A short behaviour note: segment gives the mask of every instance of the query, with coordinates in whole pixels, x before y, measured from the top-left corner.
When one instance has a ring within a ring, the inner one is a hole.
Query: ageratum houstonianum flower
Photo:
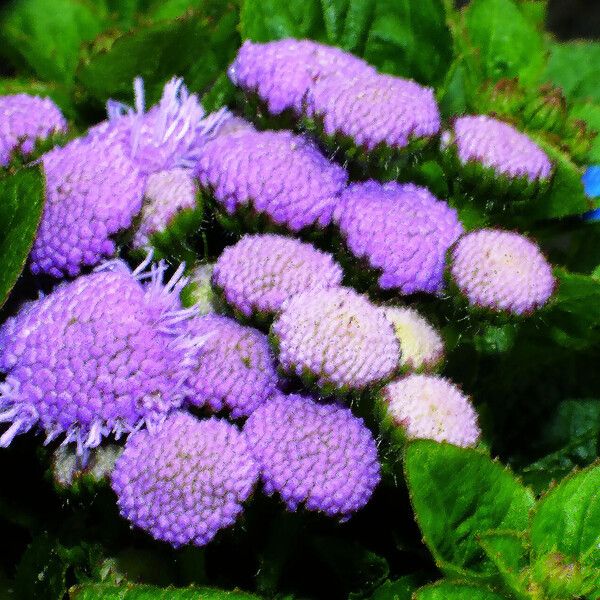
[[[241,325],[236,321],[227,317],[211,314],[192,319],[187,324],[194,338],[207,338],[190,369],[191,374],[187,381],[190,403],[199,406],[206,406],[215,411],[226,409],[235,418],[249,415],[273,394],[277,387],[279,380],[276,370],[274,357],[271,351],[267,336],[254,328]]]
[[[347,182],[347,174],[343,168],[327,160],[313,142],[302,136],[296,135],[288,131],[259,131],[243,128],[229,134],[219,135],[202,146],[197,167],[197,175],[202,186],[211,192],[219,205],[227,214],[232,215],[238,211],[246,211],[266,217],[269,222],[296,232],[313,225],[324,227],[329,225],[337,198]]]
[[[259,463],[265,492],[270,495],[277,492],[289,510],[295,511],[302,506],[308,510],[322,512],[330,516],[346,518],[367,504],[380,479],[380,471],[375,440],[361,419],[355,417],[349,409],[333,404],[321,404],[306,396],[279,394],[258,408],[249,418],[244,428],[253,455]]]
[[[0,166],[7,165],[13,152],[17,151],[24,155],[30,154],[34,149],[36,141],[46,138],[55,133],[65,132],[67,128],[67,123],[60,110],[50,98],[43,98],[26,94],[16,94],[12,95],[0,96]]]
[[[401,427],[408,439],[422,438],[448,442],[463,447],[476,445],[481,433],[477,421],[477,415],[469,399],[458,387],[448,380],[438,376],[413,374],[387,384],[381,392],[388,415],[396,426]]]
[[[391,306],[383,309],[386,316],[393,326],[397,337],[400,343],[401,353],[400,367],[410,371],[427,371],[435,369],[443,359],[444,353],[444,343],[439,333],[425,318],[412,308]]]
[[[161,171],[152,174],[147,178],[142,209],[139,218],[139,224],[136,229],[132,242],[133,248],[146,248],[150,245],[152,236],[157,233],[164,232],[178,215],[185,211],[193,211],[196,207],[197,186],[191,170],[183,168],[176,168],[168,170]]]
[[[405,294],[420,292],[436,293],[442,289],[446,252],[462,233],[463,229],[455,210],[436,198],[425,188],[413,184],[381,183],[373,181],[350,185],[342,195],[335,212],[335,219],[349,252],[356,258],[365,259],[370,267],[378,272],[378,286],[383,289],[396,289]]]
[[[503,175],[509,178],[525,178],[530,182],[546,180],[551,176],[553,168],[552,163],[544,151],[527,136],[508,124],[493,118],[483,115],[459,117],[454,124],[454,143],[459,161],[464,165],[471,163],[479,164],[494,171],[496,175]]]
[[[188,413],[176,412],[163,421],[153,432],[146,430],[137,432],[128,438],[124,451],[117,461],[112,476],[112,486],[118,498],[118,505],[122,516],[157,539],[177,547],[187,544],[203,546],[210,542],[220,530],[232,526],[243,509],[242,503],[250,496],[258,479],[258,466],[252,458],[244,435],[233,425],[215,418],[200,421]]]
[[[325,45],[309,40],[284,39],[265,43],[255,43],[248,40],[244,42],[228,72],[233,83],[247,92],[255,93],[267,106],[270,113],[277,115],[289,108],[300,114],[306,94],[318,81],[329,76],[347,78],[362,74],[375,73],[375,69],[363,60],[338,48]]]
[[[527,314],[543,306],[551,297],[556,285],[551,266],[540,250],[538,245],[524,236],[514,232],[492,229],[482,229],[470,233],[461,238],[451,252],[450,259],[450,275],[457,288],[472,306],[519,315]]]
[[[165,265],[154,265],[150,272],[130,271],[121,261],[114,261],[101,270],[61,285],[47,296],[25,304],[15,316],[7,320],[0,328],[0,371],[7,376],[0,389],[0,420],[12,424],[0,438],[0,445],[7,446],[18,433],[23,433],[37,425],[46,432],[48,442],[64,433],[66,442],[76,442],[80,454],[85,448],[98,446],[103,436],[113,433],[118,436],[157,422],[170,410],[181,405],[185,397],[184,383],[200,340],[191,338],[184,321],[190,314],[180,307],[179,293],[185,282],[179,269],[168,283],[162,284]],[[145,286],[139,279],[149,279]]]
[[[395,150],[404,149],[411,141],[430,138],[438,134],[440,127],[440,116],[433,89],[422,86],[413,81],[387,75],[360,72],[354,77],[329,77],[318,80],[311,88],[306,97],[305,114],[309,117],[321,121],[324,135],[331,137],[340,136],[351,139],[355,146],[363,147],[369,152],[382,145]]]
[[[374,305],[365,297],[348,288],[341,287],[300,293],[284,302],[281,311],[272,325],[271,332],[279,353],[280,367],[287,373],[303,378],[309,383],[315,383],[327,392],[344,392],[361,389],[369,385],[390,377],[399,364],[400,350],[392,325],[385,316],[384,312]]]
[[[209,136],[224,116],[220,112],[202,120],[203,110],[195,96],[189,95],[180,80],[173,80],[166,85],[161,101],[146,114],[143,109],[143,93],[140,81],[136,80],[137,111],[128,111],[120,105],[109,105],[110,120],[94,128],[83,138],[72,141],[64,147],[55,149],[44,155],[42,159],[46,181],[46,200],[40,226],[31,254],[31,269],[33,273],[46,273],[58,278],[64,275],[76,276],[84,266],[92,266],[116,252],[115,237],[129,227],[141,209],[144,190],[149,174],[173,167],[195,155],[204,137]]]
[[[330,254],[316,249],[313,245],[285,236],[273,234],[246,235],[236,244],[225,249],[216,263],[213,276],[213,284],[221,293],[228,304],[247,317],[257,313],[262,314],[271,314],[278,311],[284,301],[297,293],[340,286],[343,275],[341,267],[335,262]]]

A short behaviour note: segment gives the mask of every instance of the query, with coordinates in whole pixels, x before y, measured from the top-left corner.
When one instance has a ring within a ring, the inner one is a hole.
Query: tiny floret
[[[324,134],[331,137],[338,136],[350,138],[356,146],[361,146],[370,151],[381,145],[396,149],[403,149],[413,140],[421,138],[430,138],[438,134],[440,127],[440,116],[433,89],[422,86],[413,81],[387,75],[359,73],[355,78],[343,77],[331,77],[322,79],[316,82],[307,95],[305,110],[307,116],[321,120]]]
[[[196,206],[196,198],[197,192],[195,180],[191,171],[183,168],[175,168],[170,170],[160,171],[149,176],[146,183],[143,205],[139,218],[139,223],[131,243],[134,248],[145,248],[149,246],[151,238],[154,234],[164,232],[172,222],[181,212],[194,210]]]
[[[235,60],[229,69],[229,76],[233,83],[247,92],[255,93],[268,107],[269,112],[276,115],[290,109],[300,113],[306,95],[316,82],[329,76],[350,77],[360,74],[375,73],[374,68],[361,59],[338,48],[321,44],[310,40],[284,39],[266,43],[255,43],[248,40],[241,47]]]
[[[553,168],[552,163],[544,151],[527,136],[508,124],[493,118],[484,115],[459,117],[454,124],[454,141],[460,162],[466,164],[473,161],[493,170],[499,175],[504,175],[510,178],[525,178],[530,182],[547,179],[551,176]]]
[[[189,327],[194,337],[208,337],[191,367],[191,375],[188,381],[190,403],[199,406],[207,405],[213,411],[227,410],[235,418],[249,415],[272,395],[277,388],[279,381],[275,365],[275,360],[270,348],[267,336],[252,327],[243,326],[234,320],[227,317],[212,314],[190,320]]]
[[[221,529],[232,526],[243,509],[242,503],[250,496],[258,479],[258,466],[252,458],[244,435],[233,425],[218,419],[199,420],[189,414],[176,411],[152,432],[146,430],[137,432],[128,438],[124,451],[117,461],[112,476],[112,486],[117,496],[121,515],[156,539],[166,542],[175,547],[189,544],[203,546],[209,543]]]
[[[426,438],[441,442],[445,441],[463,447],[475,446],[480,436],[476,412],[467,396],[453,383],[440,376],[413,374],[387,384],[381,392],[388,413],[395,425],[401,427],[408,439]]]
[[[346,518],[367,504],[380,479],[380,471],[375,440],[361,419],[355,417],[349,409],[333,404],[321,404],[307,397],[296,395],[287,396],[280,394],[257,409],[249,418],[244,428],[253,455],[259,463],[265,492],[270,495],[277,492],[289,510],[294,511],[301,506],[308,510],[321,512],[333,517]]]
[[[313,225],[323,227],[329,226],[337,198],[347,182],[347,174],[343,168],[328,161],[313,143],[303,136],[295,135],[288,131],[258,131],[242,129],[230,134],[220,135],[209,141],[203,146],[197,168],[197,172],[201,185],[211,191],[221,208],[229,215],[245,210],[265,217],[273,224],[296,232]]]
[[[213,283],[232,307],[247,317],[256,313],[269,314],[277,312],[284,301],[299,292],[314,291],[339,286],[342,280],[343,274],[341,267],[334,261],[331,255],[317,249],[310,244],[286,236],[273,234],[246,235],[238,243],[225,249],[217,261],[213,276]]]
[[[546,304],[555,289],[555,280],[552,273],[552,267],[542,253],[538,245],[524,236],[514,232],[492,229],[483,229],[469,233],[459,240],[451,253],[450,273],[454,283],[472,306],[519,315],[528,314]]]
[[[378,272],[378,286],[383,289],[396,289],[405,295],[419,292],[436,293],[442,289],[446,252],[462,233],[463,229],[455,210],[434,196],[425,188],[413,184],[381,183],[372,180],[364,183],[353,184],[343,193],[336,209],[335,218],[348,250],[356,258],[366,260],[371,268]]]
[[[352,390],[357,390],[390,377],[398,366],[400,355],[399,345],[392,326],[382,311],[363,296],[348,287],[298,293],[283,304],[281,312],[273,323],[271,331],[278,349],[281,368],[287,373],[306,379],[308,383],[315,383],[326,391],[343,393]]]
[[[188,314],[180,308],[178,295],[184,282],[180,269],[167,284],[161,283],[165,265],[155,265],[150,272],[138,276],[151,281],[144,286],[125,264],[116,261],[101,270],[61,285],[49,295],[24,305],[16,316],[8,319],[0,328],[0,370],[7,378],[0,388],[0,420],[12,424],[0,439],[0,445],[5,446],[18,434],[38,425],[46,432],[48,442],[64,433],[66,442],[75,442],[79,453],[100,443],[103,437],[113,433],[117,436],[160,421],[168,411],[181,405],[184,399],[183,383],[188,374],[188,367],[197,349],[185,326],[184,319]]]
[[[392,307],[384,308],[385,315],[393,325],[396,335],[400,343],[401,353],[400,367],[412,371],[428,371],[436,368],[444,358],[444,343],[438,331],[432,327],[428,321],[415,310],[407,307]]]
[[[60,110],[51,99],[23,94],[0,96],[0,166],[7,166],[13,152],[17,151],[24,155],[28,155],[33,151],[36,141],[44,139],[55,133],[64,133],[67,129],[67,123]]]

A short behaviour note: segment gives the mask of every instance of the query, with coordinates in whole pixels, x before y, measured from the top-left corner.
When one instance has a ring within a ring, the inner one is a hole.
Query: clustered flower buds
[[[60,110],[51,99],[23,94],[14,95],[0,96],[0,167],[5,166],[9,163],[12,154],[17,151],[24,155],[28,155],[33,151],[36,141],[45,139],[53,134],[67,132],[67,123]]]
[[[380,478],[376,444],[370,431],[349,409],[333,404],[322,404],[308,397],[297,395],[278,395],[257,409],[249,418],[244,428],[253,455],[259,463],[266,494],[278,493],[289,510],[295,510],[302,505],[308,510],[319,511],[331,516],[346,517],[364,506],[368,501]]]
[[[274,234],[247,235],[234,245],[226,248],[215,265],[212,284],[220,291],[227,303],[247,318],[255,314],[271,314],[278,311],[285,300],[300,292],[307,292],[340,286],[343,274],[341,268],[329,254],[318,250],[310,244],[292,238]]]
[[[460,292],[472,306],[517,315],[527,314],[543,306],[553,293],[556,284],[550,265],[536,244],[524,236],[514,232],[491,229],[473,231],[461,238],[451,252],[450,273],[452,280]]]

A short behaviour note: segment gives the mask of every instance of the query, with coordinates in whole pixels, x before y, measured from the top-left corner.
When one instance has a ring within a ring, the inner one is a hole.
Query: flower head
[[[232,526],[243,509],[242,504],[251,494],[258,478],[258,466],[251,457],[245,437],[235,426],[215,418],[201,421],[186,413],[175,412],[153,431],[139,431],[128,438],[124,452],[117,461],[112,476],[112,486],[118,498],[118,505],[122,516],[157,539],[178,547],[185,544],[203,546],[210,542],[219,530]]]
[[[345,77],[376,72],[373,67],[361,59],[338,48],[317,43],[310,40],[283,39],[266,43],[255,43],[248,40],[241,47],[235,60],[229,69],[229,75],[234,84],[249,92],[256,93],[261,100],[267,104],[269,112],[277,115],[288,109],[293,109],[297,114],[301,111],[304,98],[315,82],[332,75]]]
[[[482,229],[470,233],[462,237],[451,252],[450,276],[455,284],[471,305],[498,311],[504,311],[518,315],[529,313],[545,304],[553,293],[555,284],[551,266],[541,252],[537,245],[524,236],[514,232],[492,229]]]
[[[56,148],[44,155],[42,160],[46,181],[46,200],[40,225],[31,255],[31,269],[33,273],[46,273],[58,278],[64,275],[76,276],[83,267],[96,265],[104,258],[114,255],[116,251],[115,236],[130,226],[135,216],[141,209],[145,179],[125,152],[122,145],[99,137],[89,137],[74,140],[65,146]]]
[[[396,307],[392,306],[384,308],[384,313],[393,326],[397,337],[400,343],[401,353],[400,366],[412,371],[431,370],[440,364],[444,354],[444,343],[439,333],[432,327],[430,323],[415,310],[407,307]]]
[[[419,292],[436,293],[442,288],[446,252],[463,231],[455,210],[436,198],[425,188],[413,184],[381,183],[373,181],[351,185],[342,195],[334,217],[350,252],[357,258],[366,260],[370,267],[380,272],[378,283],[382,289],[397,289],[404,294]]]
[[[368,502],[380,478],[376,444],[371,433],[359,418],[355,417],[349,409],[332,404],[321,404],[305,396],[279,394],[256,410],[249,418],[244,428],[252,453],[259,463],[265,491],[269,495],[277,492],[289,510],[296,510],[302,505],[309,510],[322,512],[330,516],[347,517],[361,508]]]
[[[594,165],[587,168],[582,178],[583,183],[585,192],[587,196],[591,198],[595,198],[600,197],[600,165]]]
[[[271,396],[276,389],[279,381],[276,371],[274,358],[266,336],[256,329],[244,326],[227,317],[210,314],[190,320],[188,325],[195,338],[208,337],[191,368],[191,375],[187,381],[190,403],[200,406],[207,405],[214,411],[229,410],[233,418],[247,416]]]
[[[23,94],[0,96],[0,166],[7,165],[13,152],[18,149],[25,156],[33,151],[36,140],[46,138],[54,133],[65,132],[67,128],[67,123],[60,110],[51,99]]]
[[[66,442],[76,441],[80,453],[87,447],[96,447],[103,437],[113,432],[118,435],[132,431],[145,424],[152,425],[184,401],[183,383],[188,375],[188,368],[197,349],[184,324],[187,313],[181,310],[178,295],[183,283],[181,268],[167,284],[162,284],[164,265],[154,266],[150,273],[131,273],[124,263],[116,261],[101,270],[61,285],[49,295],[24,305],[16,316],[9,319],[0,327],[0,372],[7,374],[0,390],[0,420],[13,423],[0,439],[0,445],[8,445],[15,435],[26,431],[37,424],[46,432],[49,440],[66,433]],[[145,286],[138,280],[150,276],[150,282]]]
[[[216,263],[212,282],[223,294],[227,302],[247,317],[255,313],[273,313],[279,310],[284,301],[295,294],[301,292],[339,286],[342,280],[343,273],[341,268],[330,255],[317,249],[310,244],[286,236],[272,234],[246,235],[238,243],[225,249]]]
[[[530,182],[548,179],[552,173],[553,165],[545,152],[526,135],[520,132],[510,125],[496,119],[484,115],[459,117],[454,124],[454,141],[460,162],[464,164],[474,161],[494,170],[499,175],[504,175],[510,178],[526,178]]]
[[[149,176],[146,183],[143,206],[140,215],[140,220],[132,242],[133,248],[144,248],[148,246],[152,235],[165,231],[176,217],[183,211],[196,209],[196,184],[190,169],[176,168],[170,170],[160,171]]]
[[[448,442],[460,446],[466,447],[476,445],[481,433],[477,421],[477,415],[468,397],[455,385],[446,379],[438,376],[413,374],[387,384],[381,392],[389,415],[395,424],[403,428],[404,432],[409,439],[422,438]]]
[[[328,136],[340,135],[351,138],[356,146],[363,146],[370,151],[382,144],[395,149],[401,149],[407,146],[411,140],[419,138],[429,138],[436,135],[440,128],[440,115],[432,89],[419,85],[413,81],[387,75],[362,72],[353,77],[330,77],[321,79],[314,84],[307,95],[305,111],[307,116],[322,119],[324,132]]]
[[[241,209],[249,208],[256,213],[264,215],[272,222],[296,232],[312,225],[327,226],[330,222],[336,199],[346,183],[347,175],[343,168],[327,160],[312,142],[306,138],[287,131],[258,131],[242,129],[230,134],[215,137],[203,146],[197,168],[197,172],[201,185],[211,190],[218,203],[230,215]]]
[[[333,288],[324,290],[303,292],[294,296],[285,302],[271,329],[279,351],[279,359],[282,369],[288,373],[303,377],[323,388],[338,392],[360,389],[389,377],[398,366],[400,351],[392,326],[382,311],[363,296],[348,288]]]

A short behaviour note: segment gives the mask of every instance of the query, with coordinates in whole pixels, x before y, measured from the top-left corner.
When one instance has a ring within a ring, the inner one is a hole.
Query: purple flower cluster
[[[366,260],[371,268],[380,272],[378,283],[382,289],[396,289],[405,294],[420,292],[436,293],[442,289],[446,252],[462,233],[463,229],[455,210],[431,194],[427,189],[413,184],[381,183],[373,181],[351,185],[342,195],[334,217],[348,249],[354,257]]]
[[[546,304],[553,292],[556,285],[551,266],[541,252],[538,246],[526,237],[514,232],[492,229],[482,229],[470,233],[461,238],[451,253],[450,274],[460,293],[465,296],[470,305],[496,311],[519,315],[528,314]]]
[[[238,243],[225,249],[216,263],[213,276],[213,283],[232,307],[247,317],[253,314],[271,314],[277,312],[285,300],[300,292],[314,291],[339,286],[342,280],[343,273],[341,268],[330,255],[317,249],[309,243],[305,243],[293,238],[272,234],[246,235]]]
[[[0,370],[7,375],[0,391],[1,420],[13,423],[0,439],[0,445],[8,445],[15,436],[38,424],[50,440],[66,433],[66,441],[76,441],[79,450],[97,446],[103,437],[113,432],[118,436],[159,420],[170,410],[181,405],[184,399],[184,382],[188,374],[188,367],[196,348],[183,323],[178,294],[185,282],[178,272],[166,285],[162,284],[163,266],[153,268],[150,283],[144,287],[122,262],[114,262],[104,269],[61,285],[50,295],[24,305],[16,316],[7,320],[0,329]]]
[[[209,189],[222,209],[230,216],[242,208],[264,216],[272,223],[296,232],[313,225],[324,227],[329,225],[337,198],[347,182],[347,175],[343,168],[328,161],[310,140],[287,131],[259,131],[243,128],[229,134],[219,135],[202,146],[197,167],[197,175],[202,186]]]
[[[315,383],[326,391],[341,392],[360,389],[390,377],[399,365],[400,349],[392,326],[383,312],[365,297],[348,288],[340,287],[297,294],[285,302],[271,329],[279,354],[280,365],[285,372]]]
[[[455,385],[446,379],[438,376],[414,374],[387,384],[381,392],[389,415],[397,426],[401,426],[408,439],[422,438],[431,439],[441,442],[445,441],[460,446],[472,446],[476,444],[481,434],[477,420],[477,415],[468,397]]]
[[[258,466],[252,458],[244,435],[233,425],[215,418],[201,421],[186,413],[176,412],[169,417],[152,432],[146,430],[137,432],[128,438],[124,451],[117,461],[112,476],[112,486],[118,498],[118,504],[121,514],[135,525],[148,532],[156,539],[167,542],[176,547],[186,544],[202,546],[211,541],[220,530],[233,525],[243,508],[242,504],[251,494],[258,479]]]
[[[504,175],[510,178],[526,178],[529,182],[548,179],[552,175],[553,166],[545,152],[527,136],[508,124],[493,118],[483,115],[459,117],[454,124],[454,141],[459,159],[463,165],[473,161],[479,163],[485,167],[493,169],[498,175]]]
[[[355,417],[349,409],[332,404],[321,404],[307,397],[298,395],[278,395],[257,409],[249,418],[244,428],[253,455],[259,464],[265,491],[269,495],[277,492],[289,510],[295,511],[300,506],[332,516],[344,518],[363,507],[367,503],[379,481],[380,475],[376,444],[371,433],[359,418]]]
[[[230,79],[239,87],[258,96],[267,106],[270,113],[277,115],[288,109],[314,119],[322,120],[325,135],[332,137],[340,135],[352,139],[356,146],[362,146],[370,151],[381,145],[397,149],[405,148],[413,138],[428,138],[437,135],[440,129],[440,115],[433,91],[412,81],[378,73],[374,68],[360,58],[336,48],[305,40],[285,39],[262,44],[246,41],[229,70]]]
[[[18,151],[24,155],[30,154],[34,149],[36,141],[46,138],[55,133],[67,132],[67,123],[60,110],[51,99],[23,94],[0,96],[0,167],[7,165],[13,152]]]
[[[316,81],[332,76],[349,78],[362,74],[374,74],[375,69],[362,60],[340,49],[307,40],[284,39],[266,43],[254,43],[248,40],[241,47],[235,60],[229,69],[229,76],[233,83],[248,92],[255,93],[265,103],[272,114],[279,114],[291,108],[297,113],[301,112],[306,95]]]
[[[207,338],[191,368],[191,375],[187,380],[190,403],[199,406],[208,405],[212,411],[227,409],[233,418],[248,416],[274,393],[279,381],[275,366],[275,359],[271,352],[267,337],[258,330],[241,325],[236,321],[227,317],[211,314],[191,320],[187,323],[193,338]]]
[[[139,223],[131,243],[134,248],[144,248],[149,245],[151,236],[159,232],[164,232],[176,216],[186,210],[194,210],[196,206],[197,185],[190,170],[182,168],[173,169],[154,173],[147,178],[142,209],[139,218]]]

